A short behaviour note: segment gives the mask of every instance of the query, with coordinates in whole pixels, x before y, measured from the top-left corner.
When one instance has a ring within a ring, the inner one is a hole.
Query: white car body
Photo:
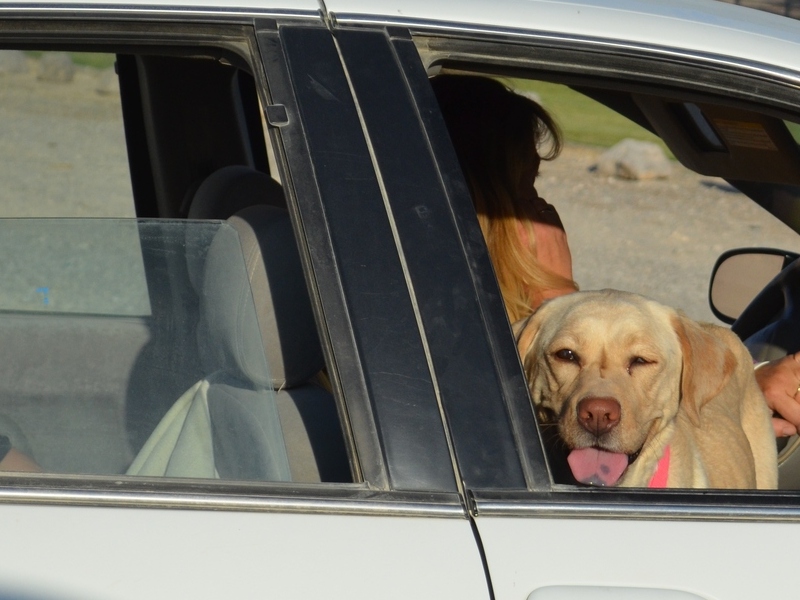
[[[540,481],[530,458],[522,461],[528,488],[475,486],[456,471],[451,489],[411,489],[370,478],[369,464],[354,469],[357,483],[207,486],[202,480],[147,479],[141,484],[126,475],[67,473],[51,485],[47,475],[12,479],[0,484],[0,521],[4,538],[0,555],[0,598],[126,600],[241,598],[458,599],[537,600],[628,598],[647,600],[740,600],[793,594],[797,559],[782,545],[800,535],[797,496],[746,494],[734,497],[673,492],[611,496]],[[452,2],[405,0],[252,1],[184,0],[87,0],[83,2],[0,2],[0,21],[37,20],[135,21],[146,28],[154,23],[231,24],[248,28],[269,19],[322,31],[404,30],[415,36],[502,41],[506,44],[555,44],[621,55],[634,55],[734,70],[790,88],[800,85],[800,22],[713,1],[657,0],[511,0]],[[346,431],[355,431],[357,449],[372,433],[359,433],[367,421],[354,417]],[[450,446],[453,470],[463,461]],[[440,404],[440,416],[445,422],[453,416]],[[351,460],[370,454],[362,445]],[[271,93],[281,88],[269,74]],[[508,386],[520,388],[519,372]],[[414,471],[402,474],[413,482]]]

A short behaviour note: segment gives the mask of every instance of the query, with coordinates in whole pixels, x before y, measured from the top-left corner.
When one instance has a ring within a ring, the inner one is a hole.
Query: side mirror
[[[709,290],[709,301],[711,310],[718,319],[729,324],[733,323],[764,288],[787,266],[800,256],[791,252],[773,249],[759,248],[742,248],[728,251],[722,254],[717,261],[712,272]]]

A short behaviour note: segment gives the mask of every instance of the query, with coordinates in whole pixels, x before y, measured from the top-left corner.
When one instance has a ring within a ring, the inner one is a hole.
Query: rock
[[[14,50],[2,50],[0,53],[0,75],[11,74],[18,74],[28,72],[28,65],[26,57],[22,51]]]
[[[103,95],[119,95],[119,84],[118,77],[113,67],[101,71],[98,76],[98,82],[95,89],[98,94]]]
[[[75,74],[76,68],[69,54],[61,52],[44,53],[40,61],[40,67],[38,79],[44,81],[58,83],[67,83],[72,81]]]
[[[662,179],[669,177],[672,166],[661,147],[655,143],[628,139],[624,139],[606,151],[598,158],[597,171],[601,175],[630,180],[639,180]]]

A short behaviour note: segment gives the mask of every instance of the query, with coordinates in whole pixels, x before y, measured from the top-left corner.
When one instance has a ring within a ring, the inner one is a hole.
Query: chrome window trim
[[[379,26],[408,28],[412,35],[469,38],[484,42],[497,41],[508,42],[523,42],[527,45],[544,45],[550,48],[558,47],[578,50],[611,51],[620,54],[630,54],[643,58],[699,63],[723,69],[734,69],[763,77],[776,78],[796,85],[800,84],[800,72],[777,67],[767,64],[699,51],[619,40],[576,35],[560,34],[541,31],[494,27],[460,23],[383,17],[343,13],[330,15],[335,26]]]
[[[564,519],[679,521],[770,522],[800,522],[800,507],[797,503],[797,497],[786,493],[766,492],[735,492],[711,490],[696,491],[688,490],[661,490],[650,492],[642,490],[622,490],[574,488],[563,487],[564,493],[496,494],[489,492],[476,492],[470,496],[471,513],[478,519],[482,517]]]
[[[228,482],[147,478],[123,478],[36,476],[8,476],[12,481],[0,486],[0,505],[35,505],[153,509],[209,510],[219,511],[387,516],[404,516],[466,519],[466,512],[459,495],[454,493],[420,493],[375,491],[362,484],[303,484]]]
[[[205,20],[212,16],[215,22],[235,22],[250,21],[263,18],[309,20],[321,23],[322,19],[319,11],[292,9],[264,9],[221,6],[217,7],[143,4],[53,4],[47,3],[31,4],[10,3],[0,6],[0,18],[49,19],[63,19],[67,20],[86,19],[140,19],[144,18],[191,20]]]

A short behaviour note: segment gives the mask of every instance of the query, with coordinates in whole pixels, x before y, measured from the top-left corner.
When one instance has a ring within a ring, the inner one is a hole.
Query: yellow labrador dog
[[[637,487],[774,489],[777,485],[776,445],[768,408],[754,377],[752,359],[734,333],[720,326],[694,322],[675,310],[638,295],[610,290],[572,293],[546,302],[534,315],[514,325],[519,350],[539,418],[557,422],[558,432],[569,453],[567,461],[577,481],[595,485]]]

